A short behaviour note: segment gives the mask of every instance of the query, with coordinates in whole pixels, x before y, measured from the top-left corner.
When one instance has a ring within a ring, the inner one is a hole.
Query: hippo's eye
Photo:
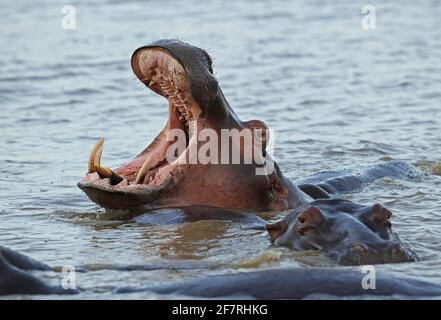
[[[263,141],[265,136],[264,132],[261,130],[257,129],[256,131],[255,129],[255,138],[259,140],[259,141]]]
[[[304,223],[306,222],[306,219],[302,217],[299,217],[298,221],[303,224]]]
[[[263,147],[264,150],[268,142],[267,133],[265,129],[259,128],[253,128],[253,131],[255,142]]]

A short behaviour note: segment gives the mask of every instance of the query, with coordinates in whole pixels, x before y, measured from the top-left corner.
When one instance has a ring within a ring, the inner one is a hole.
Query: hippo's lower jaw
[[[393,240],[381,245],[354,244],[349,248],[331,252],[328,256],[335,260],[342,265],[359,265],[378,264],[397,263],[414,262],[420,260],[415,253],[404,245],[400,240]]]
[[[92,201],[105,208],[117,210],[122,210],[146,206],[151,203],[156,199],[164,192],[171,189],[174,185],[172,181],[168,181],[168,183],[159,187],[155,187],[146,185],[130,185],[128,184],[124,187],[114,187],[106,184],[106,182],[94,175],[91,178],[89,174],[88,177],[83,179],[78,183],[78,187],[85,192]]]
[[[88,174],[78,183],[78,187],[84,191],[92,201],[105,208],[121,210],[142,208],[181,207],[194,205],[262,211],[267,210],[282,210],[294,207],[305,200],[306,195],[284,178],[271,158],[265,151],[268,135],[267,127],[263,122],[256,120],[242,122],[228,104],[212,72],[211,59],[205,51],[179,41],[169,40],[162,40],[138,49],[132,55],[132,68],[135,74],[148,88],[167,99],[168,103],[168,119],[164,128],[147,148],[132,160],[114,170],[101,166],[101,156],[103,149],[103,138],[95,145],[89,157]],[[262,167],[262,163],[272,163],[272,168],[264,174],[256,174],[256,169]],[[239,135],[239,139],[235,142],[231,135],[227,137],[227,150],[221,149],[225,146],[222,136],[225,132]],[[236,165],[233,159],[246,159],[252,154],[252,163],[240,160]],[[208,162],[200,161],[201,147],[205,147],[203,155]],[[245,142],[241,134],[249,134],[251,141]]]

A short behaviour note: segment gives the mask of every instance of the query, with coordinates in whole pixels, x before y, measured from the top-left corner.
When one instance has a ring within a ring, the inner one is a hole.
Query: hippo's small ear
[[[305,232],[314,229],[323,222],[325,218],[324,216],[318,208],[314,207],[309,207],[306,209],[298,215],[297,219],[296,228],[297,232],[301,235],[304,235]]]
[[[285,224],[280,221],[273,224],[267,224],[266,227],[272,241],[275,241],[285,230]]]
[[[312,225],[316,225],[316,226],[322,223],[324,219],[324,217],[322,213],[318,208],[314,207],[308,207],[307,209],[300,213],[298,217],[298,221],[303,224],[308,223]]]
[[[371,221],[377,224],[382,224],[387,223],[391,216],[392,216],[392,212],[378,203],[377,203],[372,206],[372,213],[370,217]]]

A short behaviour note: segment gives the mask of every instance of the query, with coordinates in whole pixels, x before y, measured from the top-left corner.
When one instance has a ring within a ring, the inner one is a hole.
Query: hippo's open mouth
[[[165,50],[160,48],[154,48],[139,52],[132,60],[132,65],[137,75],[141,77],[140,80],[153,91],[163,96],[167,99],[169,112],[168,119],[165,129],[167,133],[171,130],[178,130],[185,135],[185,150],[176,149],[173,155],[176,159],[170,163],[167,159],[168,148],[172,142],[162,134],[155,139],[152,144],[133,160],[121,167],[114,172],[124,178],[128,184],[156,186],[163,184],[166,180],[171,178],[179,163],[186,162],[181,158],[186,156],[190,140],[195,137],[195,131],[189,129],[189,125],[191,121],[197,121],[201,113],[201,109],[191,95],[188,78],[182,65]]]
[[[101,166],[100,160],[103,149],[104,139],[100,139],[91,152],[88,164],[88,174],[77,184],[95,202],[101,205],[103,197],[110,192],[115,199],[110,206],[115,209],[122,208],[127,208],[126,201],[118,201],[118,195],[125,197],[131,194],[131,206],[135,206],[139,201],[135,200],[142,196],[144,203],[147,196],[153,196],[162,190],[168,190],[177,185],[186,167],[178,164],[187,162],[182,158],[187,156],[190,141],[195,137],[195,131],[189,128],[191,124],[199,119],[202,110],[191,94],[189,80],[183,66],[166,50],[157,47],[146,50],[136,51],[132,59],[132,66],[135,73],[145,85],[155,92],[165,97],[168,102],[168,119],[164,129],[147,148],[132,160],[114,170]],[[180,130],[185,137],[185,148],[176,148],[170,151],[169,147],[175,141],[169,141],[167,134],[172,130]],[[169,163],[167,156],[173,156],[175,160]],[[109,207],[109,200],[107,196],[104,203]]]

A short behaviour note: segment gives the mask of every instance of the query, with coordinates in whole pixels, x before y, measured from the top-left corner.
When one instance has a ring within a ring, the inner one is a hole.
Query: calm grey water
[[[441,194],[441,66],[441,3],[437,1],[370,1],[377,9],[376,30],[364,31],[360,25],[362,1],[244,1],[225,2],[221,1],[84,1],[72,1],[77,10],[77,30],[65,31],[61,26],[63,1],[43,1],[30,5],[28,1],[16,1],[1,5],[0,62],[0,243],[54,266],[92,266],[96,271],[77,275],[77,285],[88,290],[76,298],[113,297],[108,290],[124,285],[142,286],[211,273],[234,272],[240,268],[332,266],[331,262],[316,253],[295,253],[283,248],[272,248],[265,233],[244,229],[236,223],[217,221],[157,225],[110,220],[75,185],[86,170],[88,153],[99,136],[107,137],[102,163],[111,167],[121,164],[144,148],[164,125],[167,114],[165,100],[144,88],[130,71],[130,56],[137,47],[161,38],[177,38],[206,49],[214,58],[216,76],[232,106],[241,119],[262,119],[276,132],[275,155],[287,177],[295,179],[323,170],[354,169],[392,159],[407,160],[425,173],[421,178],[413,181],[382,179],[346,198],[365,204],[380,202],[393,209],[394,230],[422,257],[422,262],[383,266],[379,269],[441,283]],[[129,272],[105,270],[116,265],[173,266],[174,270],[133,271]],[[130,298],[157,298],[150,294],[135,294]],[[40,275],[54,282],[59,280],[59,275]]]

